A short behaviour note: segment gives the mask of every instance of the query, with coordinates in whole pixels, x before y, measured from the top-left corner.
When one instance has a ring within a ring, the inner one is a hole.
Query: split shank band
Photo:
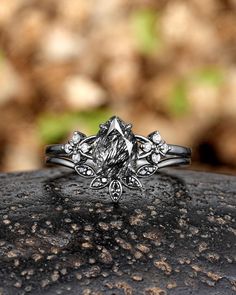
[[[186,147],[175,145],[168,144],[169,149],[167,153],[166,152],[166,156],[174,156],[169,158],[167,157],[159,162],[158,167],[159,169],[162,168],[170,166],[187,165],[191,164],[191,149]],[[54,145],[50,145],[46,147],[46,153],[49,157],[46,160],[47,163],[55,164],[63,166],[74,169],[76,163],[69,159],[67,154],[64,149],[64,144],[56,144]]]
[[[46,147],[46,162],[50,164],[55,164],[67,167],[73,169],[81,176],[92,179],[90,186],[93,189],[101,189],[108,186],[110,195],[113,201],[117,202],[121,197],[123,189],[123,185],[131,189],[142,188],[139,178],[150,176],[155,173],[158,169],[170,166],[188,165],[191,161],[191,149],[189,148],[176,145],[168,144],[162,139],[160,133],[156,131],[153,132],[146,137],[133,134],[132,130],[132,125],[126,123],[117,117],[112,117],[106,122],[100,125],[99,131],[97,135],[87,137],[82,133],[78,131],[74,132],[71,140],[65,144],[60,144],[50,145]]]

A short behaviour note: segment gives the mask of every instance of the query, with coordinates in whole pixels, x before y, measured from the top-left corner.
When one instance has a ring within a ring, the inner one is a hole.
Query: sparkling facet
[[[137,174],[138,176],[143,177],[149,176],[153,174],[154,174],[157,169],[157,167],[153,165],[149,164],[146,164],[142,166],[138,169]]]
[[[69,144],[65,144],[64,149],[67,154],[70,154],[71,153],[73,149],[71,145]]]
[[[152,148],[152,147],[151,143],[147,142],[142,145],[142,148],[145,152],[149,152]]]
[[[73,135],[72,140],[74,143],[78,143],[80,141],[81,137],[79,133],[78,132],[74,132]]]
[[[97,138],[94,144],[93,160],[101,174],[107,177],[113,177],[123,173],[127,173],[130,167],[131,166],[135,165],[137,154],[137,142],[134,135],[130,129],[127,124],[126,124],[117,117],[113,117],[107,121],[99,131]]]
[[[158,163],[159,163],[161,156],[160,158],[160,154],[153,153],[151,156],[152,161],[157,164]]]
[[[93,188],[97,189],[105,187],[108,183],[108,179],[107,178],[101,177],[100,176],[95,178],[94,178],[91,183],[90,186],[92,188]]]
[[[169,149],[168,144],[164,143],[160,148],[161,152],[164,154],[166,154],[167,153]]]
[[[152,136],[152,138],[153,142],[157,144],[161,142],[162,139],[160,133],[159,132],[155,132]]]
[[[89,145],[87,143],[83,143],[80,147],[81,151],[84,153],[88,152],[89,150]]]
[[[72,159],[74,163],[78,163],[80,161],[81,157],[79,153],[75,154],[73,154],[72,157]]]
[[[81,165],[76,165],[75,168],[76,172],[80,175],[84,177],[93,177],[95,176],[95,172],[92,167],[88,166],[90,165],[83,164]]]

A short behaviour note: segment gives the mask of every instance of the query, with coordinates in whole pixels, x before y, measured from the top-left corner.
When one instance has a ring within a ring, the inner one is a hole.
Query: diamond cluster
[[[155,131],[148,136],[148,141],[144,142],[141,146],[141,149],[146,153],[148,153],[150,161],[154,164],[158,164],[160,162],[161,158],[161,156],[165,156],[169,149],[169,147],[167,143],[163,140],[159,132],[157,131]]]
[[[77,131],[75,131],[72,136],[71,140],[64,146],[65,153],[71,156],[73,162],[75,163],[79,163],[81,160],[81,155],[80,150],[81,148],[79,144],[85,137],[85,135]]]

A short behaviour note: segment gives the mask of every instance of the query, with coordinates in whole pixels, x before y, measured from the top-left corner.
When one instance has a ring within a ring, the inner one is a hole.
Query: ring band
[[[137,189],[143,186],[138,178],[147,177],[153,175],[158,169],[171,166],[187,165],[191,163],[191,149],[189,148],[176,145],[168,144],[164,141],[158,131],[154,131],[146,137],[133,134],[131,124],[127,124],[117,117],[113,116],[105,123],[100,125],[99,131],[97,135],[87,137],[82,133],[78,131],[74,132],[71,140],[65,144],[60,144],[50,145],[46,147],[46,162],[50,164],[55,164],[67,167],[75,170],[81,177],[92,178],[90,186],[93,189],[101,189],[108,186],[110,195],[113,201],[117,202],[121,197],[123,189],[123,185],[131,189]]]

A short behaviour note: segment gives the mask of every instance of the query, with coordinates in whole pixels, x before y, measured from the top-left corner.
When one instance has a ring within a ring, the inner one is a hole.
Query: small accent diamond
[[[89,145],[87,143],[83,143],[80,147],[81,151],[84,153],[88,152],[89,150]]]
[[[92,171],[91,170],[87,170],[86,174],[87,172],[87,175],[91,175],[92,173]]]
[[[157,164],[158,163],[159,163],[161,156],[160,158],[160,154],[153,153],[151,157],[152,161]]]
[[[64,149],[67,154],[70,154],[71,153],[73,148],[72,147],[70,144],[65,144]]]
[[[79,133],[78,132],[74,132],[73,135],[72,140],[74,143],[78,143],[80,141],[81,137]]]
[[[159,144],[160,143],[162,139],[160,133],[159,132],[155,132],[152,137],[153,142],[157,144]]]
[[[152,149],[152,145],[148,142],[147,142],[142,145],[142,149],[146,152],[148,152]]]
[[[168,144],[164,143],[160,148],[162,153],[165,154],[168,152],[169,148]]]
[[[75,154],[73,154],[72,157],[73,162],[74,160],[74,163],[78,163],[79,162],[81,158],[79,153]]]

